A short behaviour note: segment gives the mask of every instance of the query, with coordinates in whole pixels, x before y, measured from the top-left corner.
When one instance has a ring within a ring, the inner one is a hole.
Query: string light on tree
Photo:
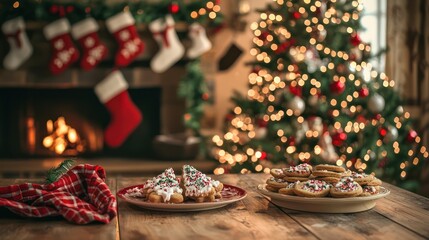
[[[403,111],[398,94],[393,90],[394,82],[383,73],[378,73],[369,62],[371,47],[360,38],[360,15],[363,8],[359,1],[333,1],[307,0],[303,1],[277,0],[260,13],[260,20],[250,25],[254,35],[251,55],[255,57],[251,72],[248,77],[249,85],[247,96],[235,95],[233,99],[236,106],[240,109],[225,126],[226,135],[213,138],[218,154],[213,155],[223,167],[227,167],[230,172],[267,172],[275,165],[295,165],[307,160],[313,163],[333,163],[357,170],[378,171],[380,175],[398,182],[403,182],[414,176],[428,155],[426,148],[414,146],[422,141],[411,125],[410,114]],[[259,118],[267,122],[263,129],[264,134],[255,134],[262,129],[257,123]],[[399,168],[402,162],[409,165],[403,169]],[[246,155],[248,160],[237,156]],[[267,157],[262,157],[263,151]]]

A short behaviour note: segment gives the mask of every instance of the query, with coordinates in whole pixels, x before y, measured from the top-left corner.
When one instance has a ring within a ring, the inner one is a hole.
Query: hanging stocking
[[[135,25],[135,20],[132,15],[128,12],[121,12],[111,17],[106,20],[106,25],[110,33],[114,35],[119,47],[115,57],[115,65],[119,67],[124,67],[128,65],[139,55],[144,51],[144,44],[138,35]]]
[[[189,37],[192,41],[192,47],[188,50],[187,55],[187,57],[193,59],[198,57],[212,48],[212,44],[211,43],[207,37],[205,29],[199,24],[197,23],[193,23],[189,28]]]
[[[54,74],[58,74],[62,72],[66,69],[72,64],[78,60],[79,56],[78,50],[77,50],[72,41],[70,34],[70,24],[66,18],[62,18],[58,20],[51,23],[44,27],[43,31],[45,36],[50,42],[52,51],[53,51],[50,62],[50,71]]]
[[[10,46],[10,50],[4,59],[3,64],[5,69],[10,70],[15,70],[32,55],[33,49],[31,44],[28,39],[27,35],[25,31],[25,23],[23,17],[19,17],[6,21],[2,26],[2,30],[5,35],[6,36]]]
[[[73,25],[71,31],[72,35],[80,44],[83,50],[83,55],[81,59],[80,65],[82,69],[86,70],[90,70],[100,63],[107,55],[107,49],[105,45],[101,43],[97,32],[98,32],[99,28],[97,22],[92,18],[87,18]]]
[[[154,72],[160,73],[165,71],[177,62],[183,56],[184,52],[184,48],[180,41],[174,28],[175,23],[173,18],[171,15],[167,15],[164,20],[161,18],[154,21],[149,24],[149,28],[158,44],[160,49],[158,53],[154,56],[151,62],[151,67]]]
[[[110,147],[119,147],[136,128],[142,120],[142,115],[140,111],[132,101],[127,90],[128,89],[128,85],[124,77],[120,71],[114,71],[108,75],[105,79],[95,86],[95,92],[99,99],[106,107],[110,113],[111,119],[109,126],[106,128],[104,137],[106,144]]]

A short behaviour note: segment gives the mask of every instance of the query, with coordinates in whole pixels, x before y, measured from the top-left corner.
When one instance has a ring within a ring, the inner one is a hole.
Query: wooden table
[[[282,209],[274,205],[266,198],[260,195],[256,190],[256,186],[264,181],[269,176],[262,174],[250,175],[224,175],[215,177],[223,182],[241,187],[248,191],[248,196],[242,201],[232,204],[220,209],[198,212],[174,213],[152,211],[139,209],[118,199],[118,217],[108,224],[92,224],[81,226],[71,224],[59,218],[44,220],[21,218],[10,214],[3,209],[0,210],[0,239],[176,239],[271,239],[403,239],[429,239],[429,199],[409,192],[388,184],[383,185],[392,192],[388,197],[378,200],[375,208],[365,212],[350,214],[319,214]],[[127,186],[141,183],[144,178],[118,178],[108,180],[109,185],[113,191]],[[7,185],[21,180],[0,180],[0,185]]]

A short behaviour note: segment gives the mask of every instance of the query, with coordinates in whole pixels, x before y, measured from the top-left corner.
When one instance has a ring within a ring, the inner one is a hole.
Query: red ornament
[[[176,14],[180,9],[179,5],[178,4],[173,2],[174,3],[171,3],[168,7],[169,12],[173,14]]]
[[[381,114],[376,114],[373,118],[373,119],[378,120],[382,119],[381,118]]]
[[[387,134],[387,129],[385,128],[380,128],[379,132],[380,136],[385,137]]]
[[[66,8],[66,12],[69,13],[73,12],[74,10],[74,6],[67,6]]]
[[[209,94],[207,93],[203,93],[201,97],[204,101],[207,101],[209,98]]]
[[[277,54],[282,53],[289,49],[289,48],[295,44],[296,40],[292,38],[288,40],[279,45],[280,46],[276,49],[275,53],[276,51]]]
[[[366,123],[367,119],[362,115],[358,115],[356,119],[357,122],[360,123]]]
[[[267,156],[267,153],[263,151],[262,150],[260,160],[265,160]]]
[[[292,137],[289,137],[289,146],[295,146],[296,141],[294,136],[290,136]]]
[[[59,16],[61,17],[65,17],[66,13],[65,7],[64,6],[60,6],[59,9]]]
[[[225,122],[231,122],[234,117],[234,114],[229,113],[229,115],[228,113],[225,117]]]
[[[343,82],[339,81],[336,81],[331,83],[330,88],[331,92],[335,94],[340,94],[344,92],[345,88],[345,84]]]
[[[49,10],[50,13],[54,14],[58,13],[59,9],[58,5],[52,5]]]
[[[347,140],[347,134],[343,132],[340,132],[336,133],[336,134],[332,136],[332,143],[333,145],[338,147],[342,146],[345,140]]]
[[[268,121],[263,120],[265,119],[259,118],[258,117],[256,124],[257,122],[257,126],[261,128],[266,128],[268,124]]]
[[[359,92],[359,96],[362,97],[366,97],[369,95],[369,91],[368,88],[364,87],[360,89]]]
[[[299,19],[301,16],[302,15],[298,12],[294,12],[292,16],[293,16],[294,19]]]
[[[418,135],[416,131],[412,129],[408,132],[407,137],[407,141],[411,143],[415,142],[415,138],[416,139]]]
[[[352,34],[350,39],[350,43],[354,46],[357,46],[362,42],[358,34],[356,33],[354,34]]]
[[[91,12],[91,8],[90,7],[86,7],[85,10],[86,13],[90,13]]]
[[[269,32],[267,31],[263,31],[265,32],[262,32],[258,38],[263,41],[265,41],[266,40],[268,35],[269,35]]]
[[[290,85],[289,88],[289,90],[293,95],[301,97],[302,95],[302,87],[298,86],[294,86]]]

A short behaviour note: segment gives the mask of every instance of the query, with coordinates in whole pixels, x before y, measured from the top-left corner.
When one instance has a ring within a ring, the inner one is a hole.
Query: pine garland
[[[179,0],[173,1],[169,0],[149,1],[125,1],[117,3],[108,4],[105,0],[93,0],[60,2],[53,0],[5,0],[0,2],[0,23],[19,16],[23,16],[26,20],[51,22],[62,17],[68,18],[72,24],[90,16],[102,21],[122,11],[127,10],[134,16],[137,24],[141,23],[148,24],[154,20],[163,17],[168,14],[173,14],[176,21],[182,21],[190,24],[194,22],[202,23],[208,26],[216,26],[222,23],[224,17],[219,13],[220,8],[217,3],[209,0],[195,1],[187,1]]]
[[[46,180],[47,183],[52,183],[56,181],[63,175],[67,172],[75,165],[75,161],[71,159],[67,159],[69,160],[65,160],[55,168],[51,168],[47,173]]]

